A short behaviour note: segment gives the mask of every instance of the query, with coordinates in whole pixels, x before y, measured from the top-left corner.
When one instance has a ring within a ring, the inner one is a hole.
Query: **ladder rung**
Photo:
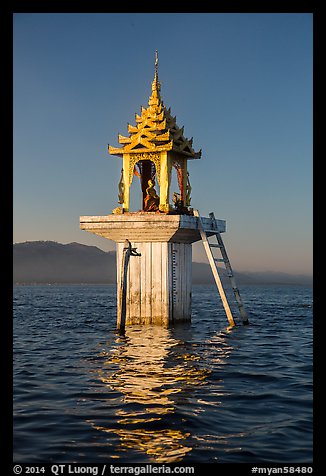
[[[227,254],[223,241],[218,230],[218,225],[213,212],[209,213],[212,229],[204,228],[202,220],[198,210],[194,209],[194,216],[198,217],[198,226],[202,240],[204,244],[205,250],[210,263],[219,292],[222,299],[224,308],[231,326],[234,326],[235,324],[231,309],[229,307],[222,283],[218,273],[218,268],[215,263],[223,261],[226,269],[226,275],[231,279],[231,283],[238,306],[243,323],[244,325],[249,323],[240,295],[239,291],[235,284],[235,279]],[[220,248],[223,259],[214,257],[211,248]],[[207,232],[210,236],[215,235],[219,244],[213,244],[209,242]]]
[[[214,258],[214,261],[217,262],[224,262],[225,260],[221,258]]]

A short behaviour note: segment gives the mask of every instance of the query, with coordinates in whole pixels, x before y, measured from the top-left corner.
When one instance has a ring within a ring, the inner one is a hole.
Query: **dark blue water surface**
[[[228,329],[226,318],[213,286],[193,286],[192,322],[168,330],[157,326],[127,327],[125,337],[115,334],[116,310],[116,286],[45,285],[41,286],[15,286],[14,291],[14,461],[18,463],[150,462],[163,463],[177,462],[234,463],[312,463],[312,292],[310,288],[294,286],[241,286],[241,294],[250,317],[250,325]]]

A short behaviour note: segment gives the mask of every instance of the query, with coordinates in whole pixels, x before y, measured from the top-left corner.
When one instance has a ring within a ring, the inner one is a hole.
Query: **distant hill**
[[[52,241],[32,241],[23,243],[17,243],[13,245],[13,282],[18,284],[39,283],[81,283],[98,284],[103,283],[108,284],[116,282],[116,257],[115,252],[105,252],[94,246],[90,246],[77,243],[63,244]],[[244,273],[234,272],[238,284],[299,284],[312,285],[312,278],[308,276],[299,276],[283,273],[275,273],[271,272],[259,273],[248,272]],[[192,271],[193,284],[215,284],[210,267],[207,263],[201,263],[193,262]],[[225,270],[221,270],[223,276]]]
[[[192,278],[193,284],[216,284],[209,264],[205,263],[193,262],[192,265]],[[255,284],[255,278],[250,276],[245,273],[240,273],[234,270],[233,270],[236,281],[240,284]],[[228,279],[227,277],[225,268],[219,268],[219,273],[221,277],[223,282],[224,279]]]
[[[286,284],[303,285],[312,286],[313,282],[313,277],[308,275],[304,275],[300,274],[296,275],[280,272],[267,271],[265,272],[246,272],[245,277],[249,279],[252,284]]]
[[[18,283],[112,283],[116,281],[116,273],[115,252],[105,252],[94,246],[83,245],[78,243],[62,244],[51,241],[31,241],[33,242],[18,243],[13,245],[13,282]]]

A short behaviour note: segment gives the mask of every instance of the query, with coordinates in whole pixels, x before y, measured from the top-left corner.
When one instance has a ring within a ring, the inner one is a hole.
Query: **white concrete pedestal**
[[[119,215],[95,216],[80,216],[80,228],[117,242],[117,274],[118,296],[121,283],[121,271],[124,242],[127,238],[141,256],[131,256],[129,261],[127,281],[126,325],[145,324],[155,324],[167,327],[174,323],[191,320],[192,256],[192,243],[201,239],[198,227],[198,217],[183,215],[167,215],[156,213],[138,212]],[[225,232],[225,220],[216,220],[216,226],[220,232]],[[201,218],[206,229],[212,227],[211,219]]]

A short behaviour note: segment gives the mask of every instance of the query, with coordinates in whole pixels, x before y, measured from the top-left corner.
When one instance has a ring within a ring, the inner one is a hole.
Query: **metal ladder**
[[[225,311],[229,322],[230,326],[235,326],[236,324],[225,293],[218,270],[217,263],[219,262],[224,263],[233,291],[239,310],[243,325],[249,324],[249,320],[242,301],[238,287],[237,287],[234,275],[221,235],[217,229],[215,216],[213,212],[209,213],[212,227],[205,230],[201,217],[198,210],[194,210],[194,216],[198,217],[198,225],[202,240],[212,271],[222,302]],[[222,258],[216,258],[213,253],[212,249],[217,248],[221,251]],[[211,243],[208,238],[207,232],[213,233],[213,237],[216,236],[216,243]]]

